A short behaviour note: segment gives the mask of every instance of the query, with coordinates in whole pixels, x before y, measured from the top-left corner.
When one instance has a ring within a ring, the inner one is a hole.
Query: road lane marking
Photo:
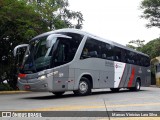
[[[76,110],[88,109],[97,108],[104,108],[105,111],[105,106],[62,106],[60,107],[55,107],[41,108],[26,110],[21,110],[24,111],[63,111]],[[19,111],[18,109],[17,111]]]
[[[0,91],[0,94],[9,94],[22,93],[27,93],[31,91],[20,91],[16,90],[18,91]]]
[[[91,106],[87,105],[87,106],[82,105],[78,105],[76,106],[67,106],[53,107],[38,108],[33,109],[23,110],[16,110],[19,111],[66,111],[77,110],[92,109],[104,108],[105,110],[105,105],[95,105],[93,106],[89,105]],[[155,106],[160,105],[160,103],[146,103],[142,104],[122,104],[110,105],[106,105],[107,108],[113,108],[128,107],[132,107],[147,106]]]

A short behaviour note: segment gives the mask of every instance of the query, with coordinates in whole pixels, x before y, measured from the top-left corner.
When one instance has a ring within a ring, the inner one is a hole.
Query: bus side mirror
[[[28,47],[28,44],[23,44],[16,46],[14,49],[13,54],[15,58],[17,54],[17,50],[20,48],[24,47]]]

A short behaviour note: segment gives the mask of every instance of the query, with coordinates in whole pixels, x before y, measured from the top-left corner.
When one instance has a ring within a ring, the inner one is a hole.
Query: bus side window
[[[139,54],[137,57],[137,65],[141,65],[141,61],[139,60],[141,60],[141,56]]]
[[[143,66],[143,58],[139,53],[138,55],[138,64],[139,66]]]
[[[105,48],[106,58],[108,60],[112,60],[113,62],[114,58],[114,51],[111,45],[109,44],[105,44]]]
[[[115,52],[114,50],[115,57],[115,61],[117,61],[121,62],[122,60],[120,59],[122,59],[121,55],[122,56],[121,50],[122,52],[121,48],[117,47],[114,48]]]
[[[148,57],[144,57],[144,62],[145,60],[144,65],[146,67],[150,66],[150,59]]]
[[[121,62],[126,62],[126,50],[122,49],[121,50]]]
[[[85,46],[82,52],[81,58],[84,59],[82,58],[87,58],[88,56],[88,47]]]
[[[83,49],[81,55],[80,59],[84,59],[92,57],[96,58],[100,57],[101,51],[100,53],[101,49],[100,42],[92,38],[88,37],[85,44]]]
[[[107,43],[101,42],[101,58],[103,59],[107,59],[107,53],[106,50],[107,52],[105,44]]]

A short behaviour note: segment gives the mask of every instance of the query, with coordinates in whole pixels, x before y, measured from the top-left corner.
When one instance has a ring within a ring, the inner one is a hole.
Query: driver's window
[[[36,50],[35,56],[35,60],[41,57],[44,57],[47,51],[46,44],[46,40],[45,39],[41,41],[38,41],[40,42],[36,44],[38,44]]]

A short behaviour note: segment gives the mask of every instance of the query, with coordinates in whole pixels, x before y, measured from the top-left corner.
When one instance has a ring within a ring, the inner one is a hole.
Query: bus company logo
[[[115,66],[115,68],[122,68],[122,64],[120,64],[116,63]]]
[[[11,114],[11,112],[2,112],[2,117],[12,117]]]

